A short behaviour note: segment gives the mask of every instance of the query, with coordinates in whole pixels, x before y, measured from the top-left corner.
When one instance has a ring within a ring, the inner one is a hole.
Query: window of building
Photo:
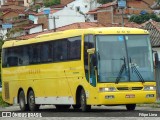
[[[97,20],[97,14],[94,14],[94,20]]]

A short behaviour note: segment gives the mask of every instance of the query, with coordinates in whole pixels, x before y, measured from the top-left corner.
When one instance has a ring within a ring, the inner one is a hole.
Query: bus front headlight
[[[144,90],[147,91],[152,91],[156,90],[156,86],[144,86]]]
[[[116,91],[116,88],[114,87],[101,87],[103,88],[99,88],[99,92],[112,92]]]

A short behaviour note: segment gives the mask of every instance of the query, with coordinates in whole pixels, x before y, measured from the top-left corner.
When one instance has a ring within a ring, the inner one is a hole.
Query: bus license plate
[[[124,97],[129,98],[135,98],[135,95],[133,94],[126,94],[126,96]]]

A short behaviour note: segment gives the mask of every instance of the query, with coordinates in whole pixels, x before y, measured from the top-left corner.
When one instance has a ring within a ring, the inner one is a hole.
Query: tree
[[[44,0],[44,6],[47,7],[51,7],[49,6],[60,4],[60,0]]]
[[[151,19],[157,22],[160,22],[160,18],[156,15],[153,13],[145,13],[147,14],[134,15],[133,14],[129,20],[130,22],[134,22],[138,24],[141,24]]]
[[[115,0],[98,0],[98,3],[103,4],[110,2],[113,2]]]

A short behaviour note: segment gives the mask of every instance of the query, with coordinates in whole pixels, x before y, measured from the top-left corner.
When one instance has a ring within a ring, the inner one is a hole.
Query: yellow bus
[[[37,37],[26,40],[16,40],[6,41],[3,46],[2,53],[2,95],[4,101],[10,104],[19,104],[22,111],[28,110],[33,111],[37,110],[40,105],[51,104],[55,105],[57,109],[69,109],[71,106],[75,109],[81,109],[82,111],[86,111],[90,110],[92,105],[100,106],[101,105],[126,105],[126,110],[135,110],[136,104],[143,103],[153,103],[156,99],[156,84],[154,78],[152,51],[148,32],[146,30],[134,28],[116,27],[110,27],[106,28],[100,28],[78,29],[64,31],[46,34],[37,36]]]

